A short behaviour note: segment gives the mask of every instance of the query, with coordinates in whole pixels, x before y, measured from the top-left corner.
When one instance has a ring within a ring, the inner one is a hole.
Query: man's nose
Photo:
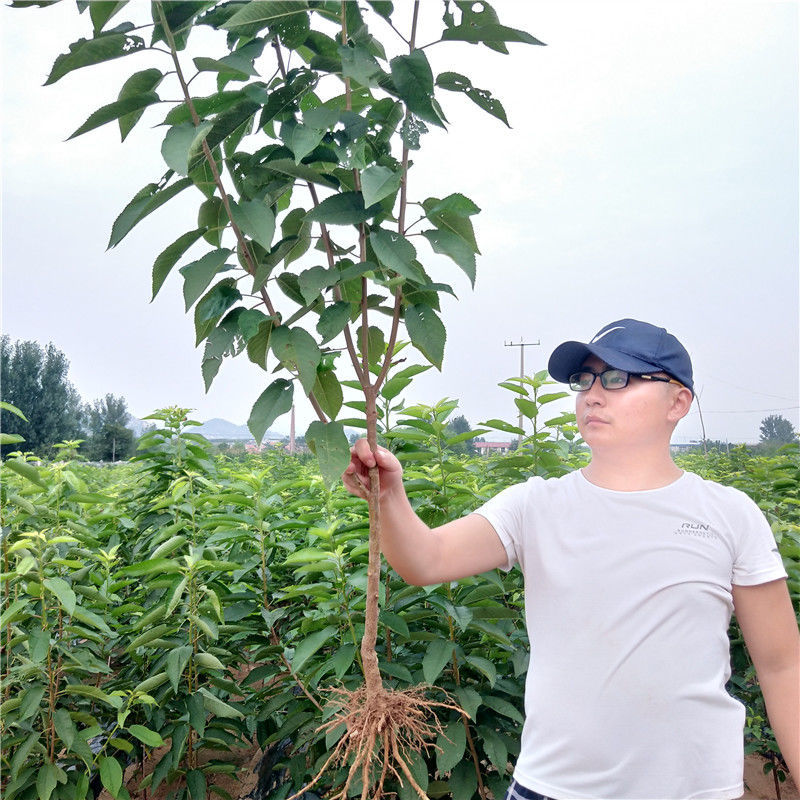
[[[598,375],[595,379],[591,387],[584,394],[585,402],[591,404],[601,404],[605,402],[605,396],[606,390],[602,386],[601,380]]]

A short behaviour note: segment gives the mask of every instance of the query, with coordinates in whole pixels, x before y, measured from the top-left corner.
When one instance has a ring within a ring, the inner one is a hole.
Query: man
[[[795,781],[800,777],[800,637],[785,580],[786,574],[769,527],[756,505],[742,493],[679,470],[669,454],[670,435],[693,401],[692,365],[684,346],[663,328],[626,318],[604,327],[589,343],[567,342],[555,349],[549,362],[550,374],[576,391],[577,424],[592,456],[588,467],[557,479],[534,478],[506,489],[472,514],[432,530],[414,514],[403,489],[401,463],[383,447],[373,455],[364,439],[357,442],[342,480],[351,493],[365,497],[369,468],[378,464],[381,489],[382,549],[389,563],[407,582],[427,586],[519,563],[525,578],[527,628],[532,649],[525,694],[526,722],[508,800],[587,798],[736,798],[742,794],[744,707],[724,691],[730,668],[727,628],[734,610],[762,687],[773,730]]]

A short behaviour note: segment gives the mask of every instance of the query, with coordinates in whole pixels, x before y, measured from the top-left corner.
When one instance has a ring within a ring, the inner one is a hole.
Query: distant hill
[[[205,422],[200,426],[190,426],[187,430],[193,433],[197,433],[213,441],[251,441],[253,437],[246,425],[237,425],[221,418],[215,418]],[[141,420],[131,416],[127,426],[133,430],[136,436],[140,436],[146,428],[156,424],[154,420]],[[286,435],[268,429],[264,436],[264,440],[278,440],[287,439]]]
[[[253,436],[246,425],[237,425],[221,418],[215,418],[205,422],[202,426],[192,428],[192,432],[198,433],[210,440],[226,440],[230,441],[241,440],[252,440]],[[285,435],[269,430],[267,430],[264,436],[265,440],[285,439]]]

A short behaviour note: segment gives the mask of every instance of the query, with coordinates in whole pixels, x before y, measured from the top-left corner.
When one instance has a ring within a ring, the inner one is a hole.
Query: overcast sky
[[[435,73],[455,68],[503,100],[512,127],[511,131],[460,96],[442,93],[451,131],[426,135],[410,176],[410,189],[417,199],[462,191],[483,209],[474,220],[481,253],[474,292],[460,269],[442,257],[426,261],[435,280],[452,283],[459,299],[442,304],[448,335],[444,369],[419,376],[406,401],[433,403],[444,397],[459,398],[461,411],[473,425],[490,417],[517,418],[512,395],[495,384],[519,372],[519,349],[504,342],[541,342],[525,350],[526,372],[543,369],[553,348],[566,339],[588,340],[604,324],[626,316],[665,326],[682,340],[691,354],[708,438],[757,442],[760,419],[773,412],[798,422],[798,5],[794,2],[547,2],[496,0],[500,21],[530,31],[548,47],[512,45],[510,57],[455,43],[428,49]],[[74,72],[52,86],[42,87],[56,56],[90,31],[89,14],[79,17],[71,0],[50,9],[1,10],[3,53],[3,331],[15,339],[51,340],[70,358],[70,378],[86,401],[110,392],[124,396],[136,417],[172,403],[192,408],[199,420],[220,417],[243,424],[255,399],[273,378],[242,357],[224,364],[208,395],[204,392],[191,315],[184,315],[180,275],[175,271],[154,303],[149,303],[153,259],[167,244],[195,225],[196,197],[172,201],[139,225],[115,250],[105,251],[112,222],[134,193],[166,171],[160,155],[162,109],[151,110],[123,145],[115,123],[68,142],[63,141],[93,110],[114,100],[124,79],[134,71],[161,64],[146,53]],[[679,442],[701,437],[696,405],[675,434]],[[297,410],[301,429],[313,418],[304,400]],[[442,7],[426,0],[423,6],[435,24]],[[288,430],[287,418],[272,427]]]

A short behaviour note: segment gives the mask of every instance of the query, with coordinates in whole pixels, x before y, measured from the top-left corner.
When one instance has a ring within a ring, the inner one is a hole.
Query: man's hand
[[[343,485],[352,495],[367,499],[370,484],[369,473],[370,468],[377,465],[379,469],[380,487],[380,496],[383,500],[387,495],[395,493],[399,488],[402,492],[402,467],[398,459],[385,448],[378,447],[376,453],[372,452],[366,438],[360,438],[351,449],[351,461],[342,476]]]

